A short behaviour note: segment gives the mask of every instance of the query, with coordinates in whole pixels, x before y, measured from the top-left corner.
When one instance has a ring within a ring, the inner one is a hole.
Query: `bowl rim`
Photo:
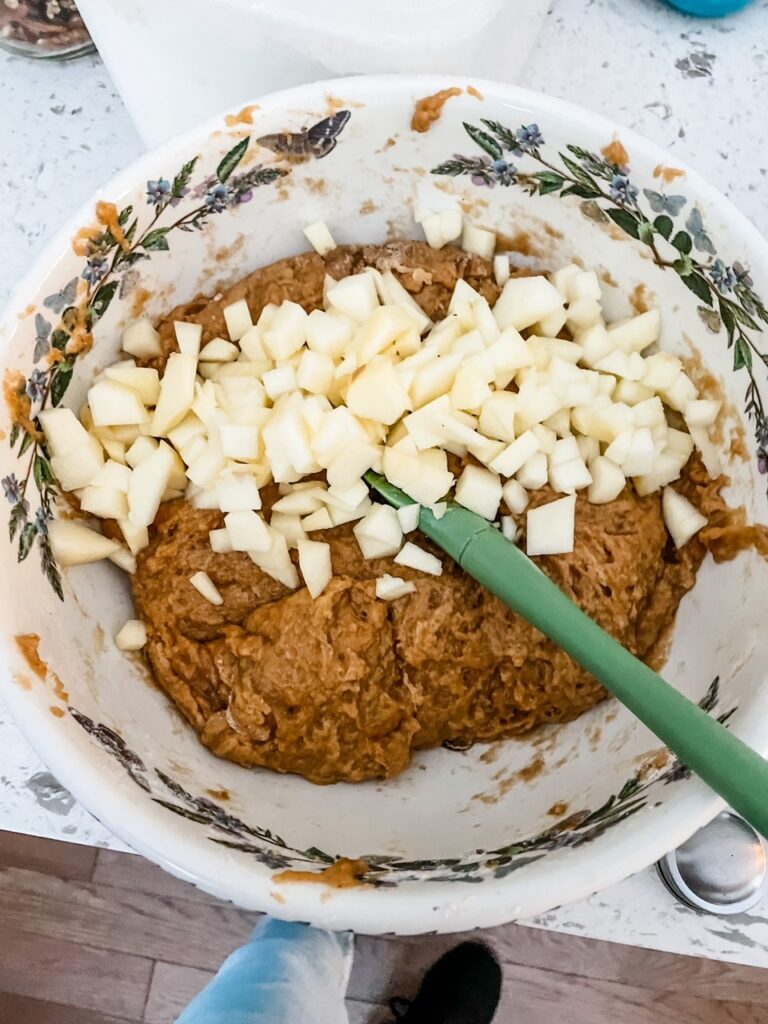
[[[159,825],[152,808],[131,798],[134,792],[92,772],[92,754],[67,740],[51,715],[46,717],[12,680],[9,665],[17,656],[10,636],[0,636],[7,660],[0,674],[0,693],[25,738],[76,799],[122,841],[167,871],[221,898],[283,919],[308,921],[335,930],[353,929],[363,934],[445,932],[492,926],[542,913],[562,904],[581,900],[648,867],[711,820],[724,806],[724,802],[695,777],[663,806],[664,827],[660,829],[658,809],[651,829],[641,813],[625,825],[634,839],[619,858],[609,848],[575,878],[568,871],[548,877],[546,886],[522,896],[515,875],[485,879],[482,885],[442,885],[436,882],[406,883],[394,889],[356,888],[333,892],[333,898],[323,902],[318,896],[326,887],[304,883],[291,885],[291,899],[283,906],[269,894],[274,889],[270,869],[254,865],[242,868],[232,860],[230,874],[222,872],[221,848],[206,847]],[[518,86],[469,76],[401,73],[327,79],[274,92],[250,99],[268,113],[281,108],[313,106],[327,94],[384,99],[412,92],[414,99],[448,87],[473,85],[487,98],[527,108],[594,133],[619,134],[624,144],[661,163],[670,157],[661,146],[617,122],[571,102]],[[34,294],[77,230],[92,219],[93,204],[101,194],[112,198],[132,188],[170,161],[179,150],[190,151],[223,127],[227,110],[145,152],[95,190],[51,238],[12,291],[0,321],[0,351],[4,350],[17,320],[16,311],[25,307],[25,297]],[[698,196],[713,203],[724,220],[736,225],[750,251],[761,251],[768,264],[768,244],[753,223],[713,186],[675,155],[674,160]],[[755,746],[761,754],[768,752],[768,719]],[[248,887],[245,893],[236,880],[247,875]],[[164,834],[162,843],[143,838]]]

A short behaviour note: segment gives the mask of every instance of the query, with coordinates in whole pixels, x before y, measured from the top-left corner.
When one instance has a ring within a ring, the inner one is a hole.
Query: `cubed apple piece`
[[[295,368],[289,364],[284,364],[262,373],[262,381],[267,395],[274,401],[282,395],[295,391],[298,386]]]
[[[537,490],[545,486],[548,481],[548,459],[546,453],[538,452],[528,458],[516,473],[515,478],[526,490]]]
[[[270,325],[263,333],[263,344],[269,355],[275,360],[286,360],[305,344],[308,315],[298,303],[286,300],[279,307],[272,320]]]
[[[262,506],[261,498],[255,478],[248,473],[228,472],[220,475],[215,485],[219,498],[219,508],[224,513],[247,510],[259,510]]]
[[[696,399],[689,402],[686,406],[684,412],[684,418],[689,428],[694,427],[708,427],[714,424],[722,406],[722,401],[711,399]]]
[[[519,515],[525,510],[529,502],[529,496],[527,491],[523,485],[516,479],[510,479],[502,486],[502,499],[510,512]]]
[[[508,540],[513,543],[518,539],[519,531],[517,524],[512,516],[502,516],[500,520],[502,535]]]
[[[454,409],[470,411],[479,411],[486,400],[491,394],[491,390],[485,378],[486,376],[482,370],[476,366],[465,363],[457,371],[450,393],[450,401]]]
[[[305,532],[313,532],[319,530],[331,529],[334,524],[329,511],[326,507],[322,507],[313,512],[301,519],[301,523],[302,527]]]
[[[271,506],[275,511],[302,516],[311,514],[321,508],[323,503],[320,494],[313,489],[300,489],[281,497]]]
[[[578,457],[550,466],[549,471],[549,483],[553,490],[558,493],[573,494],[579,490],[589,487],[594,480],[585,462],[580,455]]]
[[[469,465],[464,468],[457,482],[455,492],[455,500],[464,507],[490,521],[495,520],[502,496],[502,486],[498,475],[482,467]]]
[[[337,312],[326,312],[322,310],[315,310],[310,313],[306,323],[305,330],[307,346],[313,351],[335,358],[339,358],[351,342],[355,327],[355,323],[349,318]]]
[[[403,533],[396,511],[392,507],[374,503],[364,517],[353,527],[353,531],[364,558],[373,559],[396,554],[402,545]]]
[[[708,521],[690,501],[667,485],[664,489],[662,496],[662,509],[664,521],[668,531],[677,549],[682,547],[698,532],[707,525]]]
[[[686,373],[681,371],[676,377],[672,385],[664,389],[658,389],[661,397],[667,406],[683,414],[688,404],[698,398],[698,391],[695,385]]]
[[[118,649],[127,652],[133,652],[138,651],[145,647],[147,642],[147,631],[144,623],[136,619],[132,619],[127,621],[115,636],[115,643]]]
[[[190,410],[195,399],[195,383],[197,363],[195,357],[181,353],[172,353],[168,359],[161,383],[159,397],[152,422],[151,433],[156,436],[163,436],[182,422]]]
[[[226,528],[220,528],[209,531],[209,541],[211,549],[217,553],[229,553],[233,550],[228,532]]]
[[[133,388],[125,386],[113,380],[102,378],[89,389],[88,402],[93,420],[94,426],[129,425],[142,424],[149,416],[139,395]]]
[[[157,370],[149,367],[137,367],[131,362],[120,362],[108,367],[104,370],[104,378],[114,381],[137,392],[142,403],[147,406],[154,406],[158,399],[160,391],[160,378]]]
[[[229,535],[233,551],[262,552],[269,550],[271,544],[270,533],[264,520],[253,510],[241,510],[236,512],[231,512],[225,515],[225,526]]]
[[[498,286],[501,287],[510,279],[510,262],[508,253],[504,252],[498,254],[493,257],[493,266],[494,278]]]
[[[155,438],[141,435],[137,438],[126,452],[125,458],[128,466],[135,469],[139,464],[152,455],[157,450],[158,442]]]
[[[139,359],[148,360],[162,356],[163,352],[160,336],[148,318],[144,317],[137,320],[124,329],[122,336],[122,346],[123,350]]]
[[[574,547],[575,508],[576,495],[570,495],[529,510],[526,514],[526,551],[529,556],[563,554],[572,552]]]
[[[472,253],[488,261],[493,259],[496,243],[496,237],[495,232],[478,227],[466,221],[463,227],[461,247],[467,252]]]
[[[364,323],[377,307],[379,302],[374,281],[371,276],[365,273],[348,276],[329,285],[326,293],[328,305],[359,324]]]
[[[411,542],[406,542],[401,550],[394,559],[396,563],[431,575],[438,576],[442,575],[443,569],[440,559],[421,547]]]
[[[283,534],[269,527],[270,546],[266,551],[258,551],[252,550],[248,552],[249,556],[254,563],[268,575],[290,589],[296,589],[299,585],[298,573],[291,559],[287,541]]]
[[[660,314],[658,309],[652,309],[618,323],[610,324],[607,329],[613,345],[627,353],[635,352],[639,353],[658,340],[660,329]]]
[[[179,350],[183,354],[198,358],[200,351],[202,335],[202,324],[180,321],[174,321],[174,331]]]
[[[392,601],[416,592],[416,586],[415,582],[406,580],[400,577],[396,577],[389,574],[384,574],[375,580],[375,591],[376,597],[382,600]]]
[[[128,509],[126,492],[107,486],[95,486],[91,484],[82,489],[80,497],[80,506],[82,510],[102,519],[113,519],[118,520],[126,517]]]
[[[689,432],[700,454],[706,470],[709,476],[714,479],[720,476],[723,470],[723,463],[720,453],[710,437],[707,427],[689,425]]]
[[[416,503],[408,505],[404,505],[396,510],[403,535],[412,532],[418,528],[420,510],[421,506]]]
[[[91,482],[91,486],[106,487],[112,488],[127,493],[130,481],[131,472],[128,467],[113,460],[109,459],[102,467]]]
[[[413,408],[417,409],[438,397],[450,391],[457,372],[463,361],[463,356],[459,353],[452,353],[433,357],[417,369],[408,388]]]
[[[511,477],[535,454],[539,451],[539,441],[531,431],[527,430],[507,446],[490,464],[490,469],[506,477]]]
[[[391,360],[380,357],[368,363],[351,381],[347,395],[346,404],[352,413],[388,425],[394,423],[408,410],[412,408],[411,400],[407,392],[400,383]]]
[[[132,472],[128,493],[128,518],[134,527],[149,527],[153,522],[174,470],[174,451],[163,441],[151,456],[139,464]]]
[[[60,407],[41,411],[38,416],[50,454],[54,456],[64,456],[75,450],[89,444],[89,433],[70,409]]]
[[[252,319],[248,305],[245,299],[241,299],[224,307],[223,314],[230,340],[236,342],[240,340],[253,325]]]
[[[214,338],[201,348],[199,355],[200,362],[223,363],[233,362],[239,358],[240,352],[237,345],[222,338]]]
[[[210,577],[205,571],[198,571],[189,578],[190,583],[206,601],[213,605],[217,606],[223,604],[223,599],[219,591]]]
[[[563,306],[563,299],[559,292],[545,277],[539,276],[512,278],[505,283],[501,294],[494,307],[494,314],[501,330],[511,326],[519,331],[530,326]]]
[[[480,412],[479,423],[479,429],[486,436],[490,438],[508,442],[515,441],[515,416],[517,408],[517,399],[514,393],[505,391],[495,391],[485,401]]]
[[[311,394],[326,395],[332,389],[335,365],[331,356],[308,349],[302,352],[296,375],[297,386]]]
[[[296,548],[300,540],[306,539],[306,533],[301,519],[299,515],[277,512],[273,511],[270,517],[270,527],[277,530],[284,535],[290,548]]]
[[[299,567],[303,578],[311,597],[315,600],[322,593],[332,578],[331,549],[329,543],[306,539],[299,541],[298,546]]]
[[[55,455],[51,457],[51,467],[63,491],[73,491],[89,485],[104,464],[104,453],[102,447],[96,439],[89,436],[86,443],[70,451],[65,455]]]
[[[408,313],[412,322],[419,334],[422,334],[432,326],[432,321],[422,309],[414,298],[394,275],[392,271],[385,271],[381,276],[381,280],[384,291],[385,301],[388,305],[400,307]]]
[[[624,474],[619,466],[610,459],[604,456],[599,455],[590,461],[589,466],[592,477],[592,482],[588,488],[587,495],[589,502],[593,504],[606,504],[614,500],[623,490],[626,482]]]
[[[149,537],[147,527],[137,527],[132,524],[128,518],[118,520],[118,524],[130,552],[135,556],[149,544]]]
[[[258,460],[261,448],[260,436],[261,432],[258,426],[252,425],[239,425],[228,423],[222,423],[220,429],[221,451],[224,457],[236,460],[245,461]]]
[[[315,250],[322,257],[336,248],[336,244],[328,227],[324,221],[319,220],[306,226],[303,231],[304,235]]]
[[[447,459],[444,452],[438,452],[442,457],[442,466],[424,457],[431,452],[423,452],[412,455],[390,448],[384,448],[382,471],[390,483],[404,491],[419,504],[430,505],[444,497],[454,483],[454,475],[447,470]]]
[[[108,558],[118,549],[120,545],[76,521],[58,519],[48,522],[48,534],[53,555],[56,561],[62,566],[70,566],[95,562]]]

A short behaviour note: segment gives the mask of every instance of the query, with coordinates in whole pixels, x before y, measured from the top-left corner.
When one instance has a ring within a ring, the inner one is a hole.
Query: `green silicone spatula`
[[[419,529],[458,562],[465,571],[561,647],[625,705],[689,767],[764,836],[768,839],[768,762],[623,647],[570,600],[516,545],[510,542],[485,519],[454,503],[438,521],[428,509],[420,509]],[[396,507],[413,504],[413,500],[378,474],[368,473],[365,480],[390,504]]]

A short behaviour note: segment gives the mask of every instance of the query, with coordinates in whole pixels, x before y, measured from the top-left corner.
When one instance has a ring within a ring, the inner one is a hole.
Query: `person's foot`
[[[499,1003],[502,981],[502,973],[498,962],[490,949],[481,943],[465,942],[444,954],[428,969],[417,996],[411,1001],[396,997],[390,1001],[390,1007],[395,1017],[395,1024],[490,1024]]]

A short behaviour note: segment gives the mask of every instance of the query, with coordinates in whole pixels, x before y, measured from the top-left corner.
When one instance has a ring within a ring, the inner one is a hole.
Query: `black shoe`
[[[412,1002],[398,997],[390,1000],[390,1008],[395,1016],[396,1024],[491,1024],[499,1002],[502,982],[502,973],[498,962],[490,949],[481,943],[465,942],[440,957],[427,972],[417,995]]]

